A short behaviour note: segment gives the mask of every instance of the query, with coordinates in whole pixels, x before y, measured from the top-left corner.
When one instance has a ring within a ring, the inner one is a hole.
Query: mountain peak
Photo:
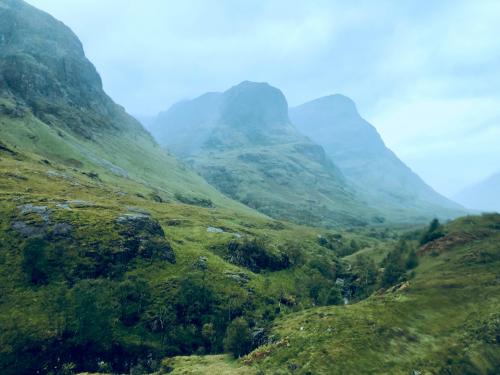
[[[232,126],[244,126],[257,127],[281,125],[289,123],[288,112],[288,104],[284,95],[280,90],[266,83],[260,83],[248,81],[244,81],[239,84],[231,88],[224,93],[224,103],[221,116],[221,121]]]
[[[333,94],[326,96],[322,97],[309,102],[302,105],[299,107],[307,106],[316,111],[320,111],[336,115],[337,116],[343,115],[344,116],[359,116],[359,114],[355,102],[350,98],[341,94]]]

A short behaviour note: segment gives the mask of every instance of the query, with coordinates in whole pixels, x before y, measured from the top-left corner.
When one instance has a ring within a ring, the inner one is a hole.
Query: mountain
[[[345,96],[336,94],[318,99],[290,109],[290,118],[300,131],[322,146],[349,181],[355,185],[368,202],[393,219],[409,221],[432,217],[453,217],[464,213],[464,209],[457,204],[438,194],[407,166],[387,147],[374,127],[360,116],[354,102]]]
[[[491,176],[485,180],[479,183],[469,187],[463,190],[454,197],[456,201],[471,209],[475,209],[479,210],[492,212],[493,211],[500,212],[500,172]]]
[[[82,45],[74,33],[61,22],[22,1],[16,0],[0,0],[0,140],[5,147],[33,155],[87,173],[93,173],[123,189],[130,189],[130,185],[139,184],[137,193],[163,200],[181,199],[187,201],[211,202],[216,205],[245,208],[226,198],[209,185],[199,176],[161,148],[144,128],[121,107],[113,102],[102,89],[101,79],[95,68],[85,56]]]
[[[338,248],[350,250],[352,240],[372,247],[382,243],[378,239],[346,232],[333,232],[276,221],[224,196],[186,165],[165,152],[140,125],[103,92],[100,78],[92,64],[86,59],[78,38],[59,21],[19,0],[0,0],[0,373],[7,375],[97,373],[151,373],[159,371],[159,361],[166,356],[223,352],[225,333],[232,320],[245,315],[251,321],[257,343],[262,342],[265,331],[274,318],[289,311],[327,302],[328,291],[334,286],[337,277],[347,271],[337,253],[318,243],[318,234],[338,237]]]
[[[287,102],[282,92],[266,83],[258,83],[245,81],[222,93],[209,93],[192,100],[178,103],[160,115],[150,129],[158,142],[191,164],[206,180],[228,196],[273,217],[302,223],[328,225],[359,225],[377,219],[377,212],[366,205],[347,182],[341,172],[325,153],[323,148],[298,132],[289,119]]]

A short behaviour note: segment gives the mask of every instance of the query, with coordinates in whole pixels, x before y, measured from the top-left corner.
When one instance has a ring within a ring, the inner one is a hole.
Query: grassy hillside
[[[347,306],[314,308],[279,318],[272,329],[273,342],[256,350],[240,361],[241,365],[245,364],[256,373],[283,374],[357,374],[361,373],[386,374],[496,374],[500,364],[500,267],[500,215],[491,214],[475,217],[465,217],[449,223],[442,230],[445,235],[418,248],[419,266],[405,275],[407,280],[377,291],[366,300]]]
[[[0,310],[0,370],[6,374],[48,373],[64,366],[74,366],[74,370],[105,370],[128,371],[132,366],[151,372],[164,356],[222,352],[222,343],[227,325],[237,316],[245,316],[254,331],[267,333],[270,323],[278,316],[328,302],[327,298],[338,277],[349,278],[349,271],[339,256],[350,251],[352,239],[362,247],[377,247],[392,239],[379,239],[376,235],[326,231],[275,221],[264,216],[220,207],[204,207],[176,202],[160,202],[146,195],[148,188],[133,181],[121,185],[119,176],[109,181],[51,159],[2,147],[0,154],[0,283],[1,287]],[[204,337],[201,332],[208,323],[213,326],[211,337]],[[329,246],[321,238],[336,238],[335,247]]]

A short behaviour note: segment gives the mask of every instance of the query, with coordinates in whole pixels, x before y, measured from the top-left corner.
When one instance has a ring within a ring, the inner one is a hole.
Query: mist
[[[145,2],[81,0],[72,1],[70,6],[64,0],[29,0],[31,4],[51,13],[72,28],[82,41],[88,57],[96,66],[102,77],[105,89],[111,97],[139,118],[154,116],[179,100],[192,98],[209,91],[221,91],[243,80],[265,81],[281,89],[292,106],[329,94],[341,93],[355,100],[361,114],[377,128],[387,145],[422,178],[441,193],[450,196],[496,172],[500,164],[500,151],[497,145],[500,138],[500,38],[500,3],[493,1],[383,1],[379,2],[359,1],[354,5],[338,1],[294,2],[280,0],[267,2],[221,1],[214,4],[196,0],[180,2],[155,0]]]

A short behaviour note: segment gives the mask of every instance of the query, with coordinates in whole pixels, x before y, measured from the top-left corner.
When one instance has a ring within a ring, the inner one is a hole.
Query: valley
[[[55,18],[21,0],[0,0],[0,373],[8,375],[137,374],[495,374],[500,366],[500,214],[494,213],[476,214],[438,194],[388,149],[374,127],[361,118],[352,100],[336,94],[291,109],[282,91],[266,83],[244,81],[222,92],[212,92],[178,103],[152,120],[148,131],[105,93],[101,78],[73,31]]]

